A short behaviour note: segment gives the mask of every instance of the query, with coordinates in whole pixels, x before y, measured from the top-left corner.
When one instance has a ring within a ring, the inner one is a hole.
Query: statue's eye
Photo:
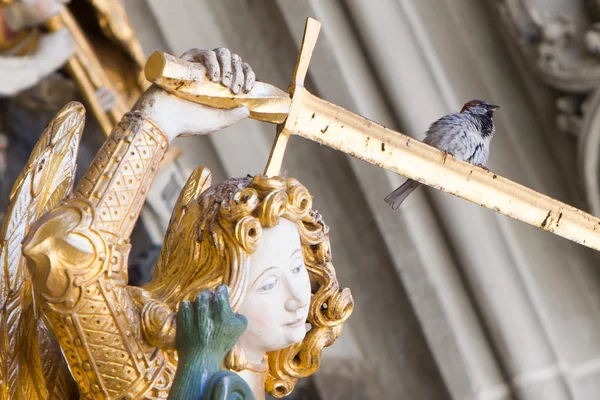
[[[300,273],[301,270],[303,266],[302,264],[299,264],[295,266],[291,271],[293,274],[296,274]]]
[[[267,292],[273,290],[277,285],[278,281],[277,277],[273,276],[268,278],[264,281],[262,286],[258,288],[257,292]]]
[[[290,270],[292,274],[299,274],[302,269],[305,268],[304,261],[302,257],[300,256],[295,256],[291,261]]]

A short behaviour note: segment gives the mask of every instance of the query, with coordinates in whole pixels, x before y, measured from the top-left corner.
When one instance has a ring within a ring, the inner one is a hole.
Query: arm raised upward
[[[121,398],[126,395],[135,397],[162,397],[169,389],[175,367],[163,351],[147,343],[141,330],[140,312],[127,291],[127,258],[130,248],[128,240],[160,161],[172,140],[179,135],[200,135],[224,128],[248,116],[248,109],[221,110],[191,103],[168,94],[153,86],[140,99],[134,107],[115,128],[86,172],[71,198],[36,222],[23,243],[23,249],[37,295],[41,298],[44,312],[56,335],[83,398]],[[208,79],[219,80],[233,92],[250,88],[254,77],[250,69],[242,63],[240,57],[229,53],[193,50],[183,56],[206,70]]]

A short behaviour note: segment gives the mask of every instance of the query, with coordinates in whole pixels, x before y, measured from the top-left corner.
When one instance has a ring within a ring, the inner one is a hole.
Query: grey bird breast
[[[450,114],[433,123],[429,129],[423,142],[439,149],[453,154],[456,159],[466,161],[475,164],[486,165],[489,152],[489,142],[492,136],[484,139],[481,134],[480,127],[477,120],[473,117],[467,114]]]

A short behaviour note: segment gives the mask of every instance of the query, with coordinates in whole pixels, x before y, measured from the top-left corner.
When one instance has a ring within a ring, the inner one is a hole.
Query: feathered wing
[[[205,167],[198,167],[193,171],[180,193],[172,213],[167,230],[167,233],[159,259],[155,268],[155,275],[162,274],[169,267],[167,257],[172,251],[173,247],[177,245],[180,240],[174,235],[168,234],[177,230],[188,209],[188,205],[193,201],[197,201],[199,195],[211,186],[211,174],[209,169]],[[148,287],[153,287],[151,282]],[[189,245],[187,242],[185,245]]]
[[[76,388],[72,383],[72,379],[58,347],[50,331],[46,328],[36,307],[31,282],[21,250],[21,243],[33,222],[60,203],[72,190],[75,177],[76,157],[85,120],[85,109],[80,103],[72,102],[65,106],[48,125],[34,148],[28,161],[10,193],[10,203],[0,230],[0,399],[68,399],[74,397]]]

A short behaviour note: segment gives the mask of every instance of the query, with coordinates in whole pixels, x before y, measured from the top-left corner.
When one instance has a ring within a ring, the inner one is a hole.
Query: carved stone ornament
[[[597,90],[600,79],[600,4],[597,0],[587,1],[580,0],[572,1],[548,2],[541,0],[526,1],[522,0],[513,1],[503,0],[495,3],[503,24],[519,52],[530,68],[536,72],[544,83],[563,94],[557,101],[557,126],[563,132],[576,136],[578,140],[578,160],[588,202],[593,213],[600,214],[600,132],[597,119],[600,112]]]
[[[600,76],[600,61],[598,57],[600,40],[598,25],[589,20],[589,14],[584,1],[565,1],[560,4],[551,4],[542,0],[527,1],[523,0],[510,1],[503,0],[494,3],[500,12],[501,20],[516,43],[525,59],[540,75],[547,84],[557,89],[569,92],[584,92],[594,89]]]

